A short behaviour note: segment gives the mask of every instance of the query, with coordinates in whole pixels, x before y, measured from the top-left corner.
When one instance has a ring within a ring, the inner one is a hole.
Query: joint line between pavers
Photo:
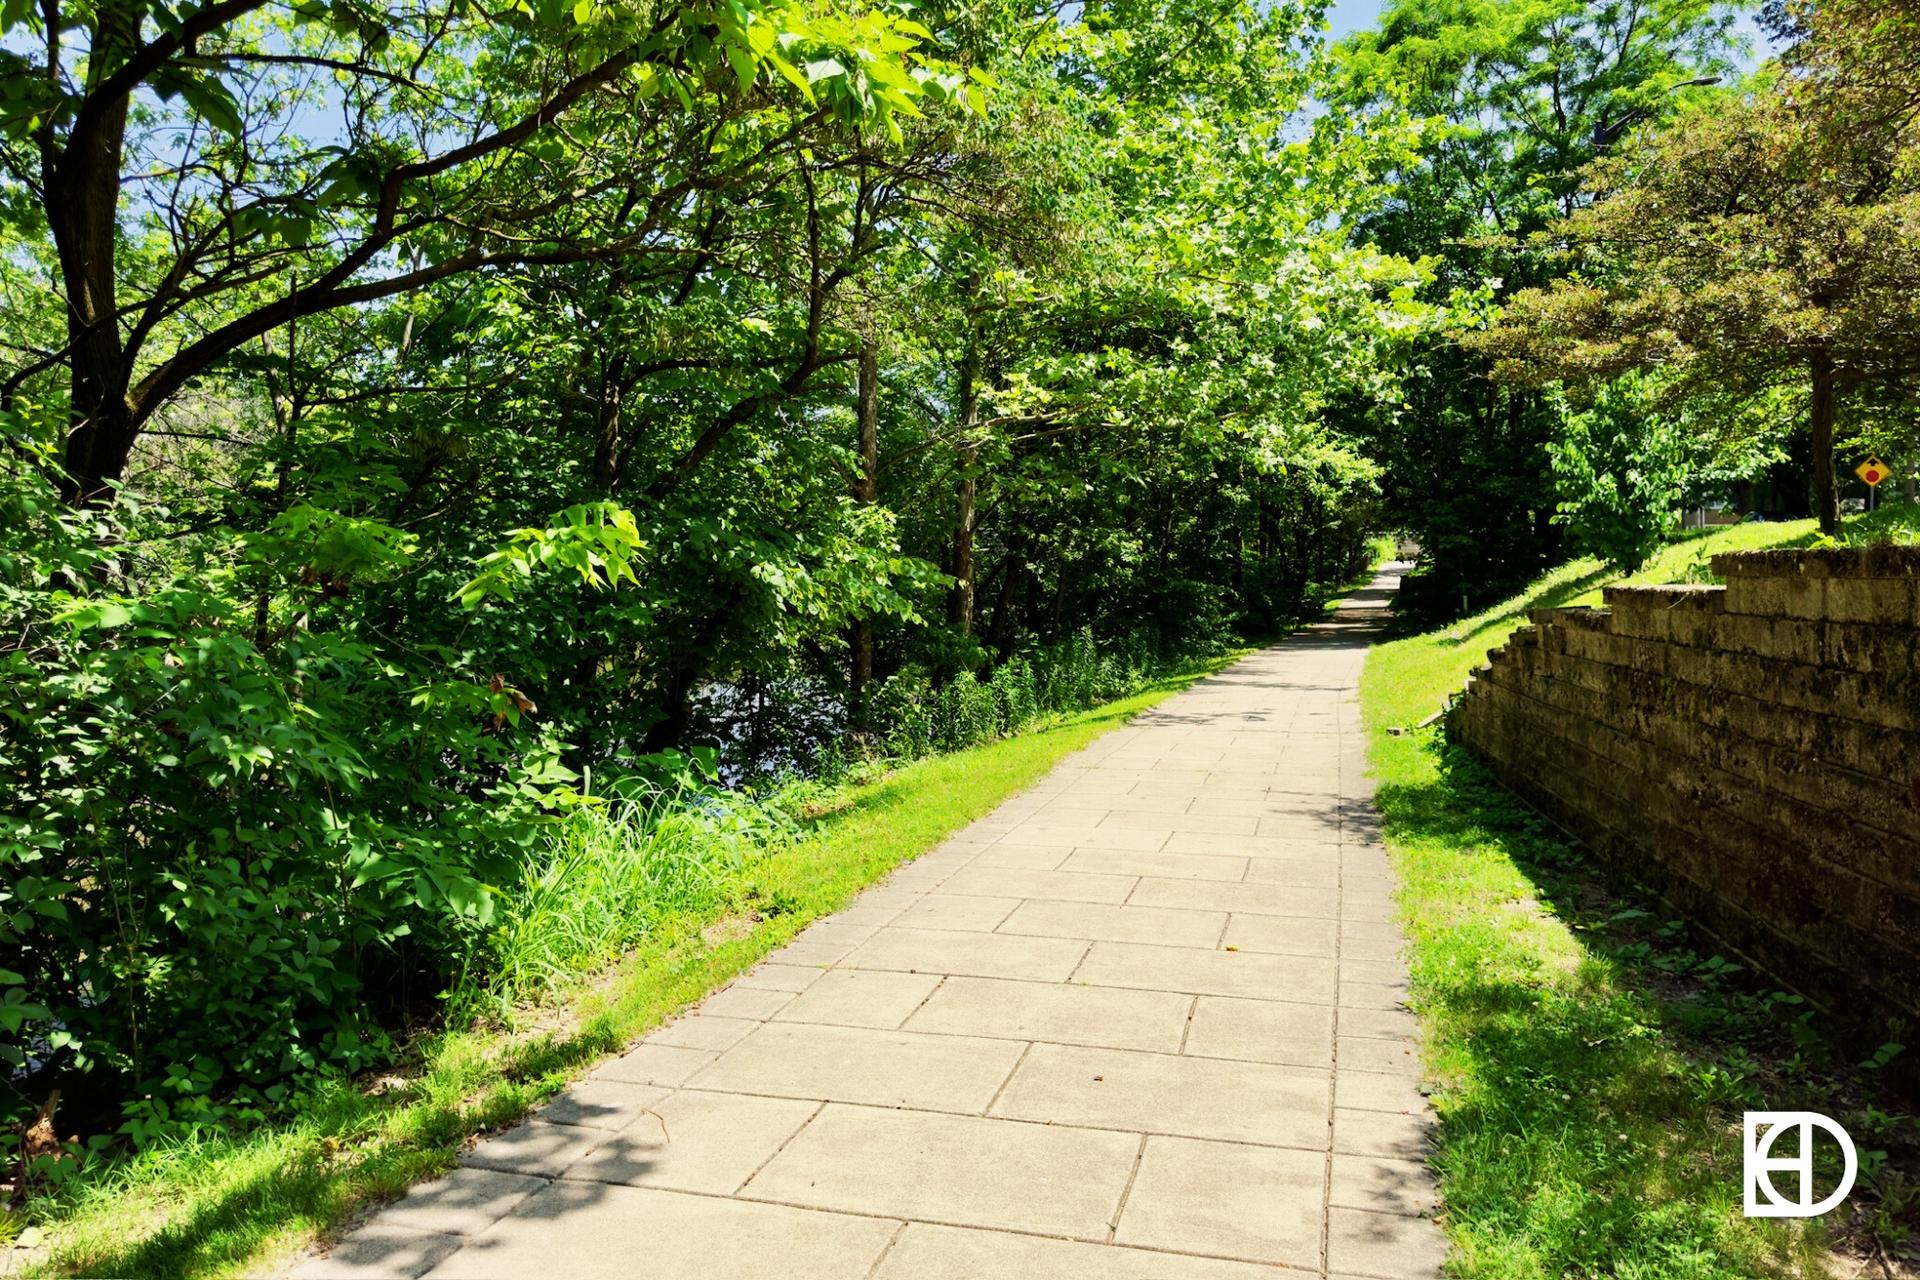
[[[727,1197],[738,1197],[745,1187],[792,1143],[805,1129],[809,1127],[824,1109],[828,1102],[821,1100],[814,1108],[803,1122],[798,1126],[762,1161],[730,1193],[726,1193]]]
[[[946,1218],[909,1216],[906,1222],[1038,1239],[1107,1245],[1101,1236],[1084,1235],[1000,1226],[984,1226],[977,1222]],[[1206,1252],[1157,1246],[1150,1248],[1115,1242],[1110,1247],[1143,1254],[1220,1260],[1265,1267],[1281,1272],[1301,1273],[1304,1268],[1283,1262],[1241,1254]],[[901,1221],[900,1215],[838,1208],[826,1208],[816,1204],[759,1196],[731,1197],[743,1203],[767,1204],[819,1213],[883,1221]],[[719,1198],[710,1193],[675,1191],[670,1193]]]
[[[904,1029],[906,1023],[923,1010],[933,997],[941,990],[952,975],[938,975],[938,980],[934,988],[930,989],[927,994],[893,1029],[897,1031]],[[823,1025],[838,1025],[829,1023]]]
[[[1108,1124],[1078,1120],[1067,1122],[1011,1115],[988,1113],[999,1100],[999,1092],[988,1105],[989,1111],[972,1111],[893,1103],[839,1099],[822,1099],[785,1094],[753,1093],[730,1089],[707,1088],[695,1091],[728,1095],[783,1100],[819,1102],[820,1106],[782,1145],[782,1149],[808,1127],[819,1111],[827,1105],[943,1117],[988,1119],[997,1124],[1013,1124],[1053,1129],[1114,1134],[1158,1136],[1173,1139],[1313,1154],[1326,1154],[1326,1147],[1270,1141],[1242,1136],[1227,1137]],[[571,1171],[585,1159],[584,1155],[556,1177],[561,1181],[599,1183],[610,1185],[645,1185],[610,1182],[606,1179],[587,1176],[571,1176]],[[1251,1063],[1325,1074],[1325,1069],[1312,1067],[1294,1067],[1287,1064]],[[1186,1061],[1242,1061],[1196,1057]],[[706,1194],[685,1189],[661,1187],[660,1189],[684,1190],[689,1194]],[[768,1163],[781,1152],[777,1150],[768,1157]],[[617,1131],[608,1131],[606,1137],[616,1136]],[[722,1195],[735,1193],[711,1193]]]
[[[867,1270],[865,1280],[871,1280],[878,1275],[886,1259],[893,1250],[909,1225],[909,1220],[901,1219],[896,1229],[872,1264]]]
[[[1200,995],[1194,995],[1190,1001],[1183,1026],[1180,1044],[1178,1051],[1179,1055],[1183,1057],[1188,1056],[1186,1052],[1192,1026],[1197,1013],[1197,1006]]]
[[[942,896],[1004,899],[1016,896],[1007,892],[972,892],[947,888],[943,886],[936,886]],[[1091,905],[1125,905],[1125,899],[1118,903],[1087,899],[1049,898],[1036,898],[1021,896],[1019,901],[1062,902],[1081,902]],[[1125,878],[1116,873],[1046,870],[1046,874],[1098,876],[1116,879]],[[1129,898],[1142,877],[1134,876],[1135,885],[1127,890]],[[936,930],[946,932],[981,932],[977,931]],[[1019,870],[1012,868],[992,868],[998,870]],[[899,927],[926,928],[917,926],[888,926]],[[1067,855],[1071,856],[1073,849],[1067,849]]]
[[[1052,985],[1067,985],[1074,984],[1079,973],[1089,959],[1094,942],[1092,940],[1088,940],[1080,956],[1069,971],[1065,979]]]
[[[1238,992],[1209,990],[1201,991],[1184,988],[1124,986],[1108,983],[1090,983],[1077,981],[1074,975],[1084,963],[1084,959],[1069,976],[1059,980],[1021,977],[1003,974],[960,972],[944,973],[949,977],[962,977],[1046,986],[1073,986],[1096,990],[1150,992],[1164,994],[1212,996],[1272,1003],[1302,1005],[1323,1008],[1337,1002],[1337,996],[1332,1000],[1302,999],[1274,1000]],[[1314,960],[1333,963],[1332,957],[1275,952],[1238,952],[1230,953],[1279,960]],[[871,973],[905,973],[940,976],[945,971],[918,969],[885,969],[861,966],[851,971]],[[1161,947],[1165,950],[1191,952],[1200,948]],[[1320,919],[1320,917],[1272,917],[1278,919]],[[1116,943],[1129,946],[1152,946],[1157,944]],[[929,1031],[914,1034],[974,1034],[933,1032]],[[787,1021],[777,1025],[807,1025]],[[1026,1037],[988,1037],[1019,1040]],[[1057,939],[1064,941],[1083,941],[1078,939]],[[1001,935],[1011,937],[1028,935]]]
[[[1326,1123],[1327,1153],[1324,1165],[1319,1238],[1320,1260],[1323,1273],[1330,1265],[1331,1211],[1331,1185],[1333,1174],[1334,1128],[1339,1070],[1339,989],[1343,977],[1344,903],[1344,843],[1335,849],[1335,905],[1342,918],[1335,930],[1334,949],[1335,1002],[1332,1008],[1332,1038]],[[1344,834],[1344,814],[1340,833]],[[1336,788],[1345,791],[1337,782]]]
[[[1028,1040],[1015,1060],[1012,1067],[996,1089],[986,1105],[978,1114],[983,1118],[988,1117],[1031,1051],[1034,1042]]]
[[[777,1024],[782,1027],[821,1027],[851,1030],[896,1032],[919,1037],[975,1040],[1042,1045],[1050,1047],[1105,1050],[1133,1054],[1331,1071],[1329,1063],[1317,1061],[1284,1061],[1267,1058],[1247,1058],[1221,1052],[1195,1053],[1188,1050],[1184,1033],[1180,1050],[1168,1051],[1106,1041],[1071,1040],[979,1029],[959,1031],[936,1028],[876,1027],[867,1023],[845,1023],[822,1020],[807,1022],[791,1020]],[[1155,995],[1180,994],[1191,996],[1187,1020],[1190,1027],[1199,1000],[1215,993],[1180,993],[1081,984],[1074,989]],[[1217,996],[1249,1004],[1268,1004],[1326,1010],[1332,1006],[1295,1001],[1276,1001],[1244,996]],[[686,1085],[657,1087],[752,1096],[790,1097],[726,1089],[690,1081]],[[1382,1043],[1407,1044],[1405,1037],[1351,1037],[1357,1039],[1377,1039]],[[1067,986],[1075,984],[1031,982],[1035,986]],[[986,979],[992,981],[1027,981],[1008,979]],[[566,1122],[542,1121],[557,1124]]]
[[[1111,1244],[1115,1242],[1118,1225],[1124,1213],[1144,1159],[1144,1153],[1148,1138],[1147,1133],[1142,1133],[1136,1151],[1135,1158],[1126,1183],[1119,1198],[1115,1211],[1110,1221],[1107,1236],[1107,1243]]]

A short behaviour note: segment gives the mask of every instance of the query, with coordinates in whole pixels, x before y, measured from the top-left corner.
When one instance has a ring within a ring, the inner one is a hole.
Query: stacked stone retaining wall
[[[1835,1001],[1867,994],[1876,1013],[1920,1018],[1920,547],[1736,553],[1713,558],[1725,586],[1609,587],[1604,609],[1541,609],[1482,665],[1447,720],[1450,735],[1488,763],[1503,781],[1604,854],[1641,876],[1731,945],[1795,986]]]

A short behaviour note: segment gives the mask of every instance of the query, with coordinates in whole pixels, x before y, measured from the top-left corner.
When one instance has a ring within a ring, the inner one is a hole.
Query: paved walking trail
[[[1444,1253],[1421,1156],[1425,1121],[1387,862],[1368,797],[1356,689],[1365,651],[1395,580],[1385,573],[1333,617],[1172,698],[1061,763],[1038,785],[911,864],[562,1096],[531,1122],[481,1143],[448,1178],[421,1186],[304,1268],[301,1275],[832,1280],[1275,1280],[1290,1275],[1433,1277]]]

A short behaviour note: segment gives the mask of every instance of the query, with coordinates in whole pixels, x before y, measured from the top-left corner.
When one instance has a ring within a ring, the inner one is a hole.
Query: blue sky
[[[1334,0],[1328,11],[1331,38],[1337,39],[1359,28],[1371,25],[1383,7],[1381,0]]]

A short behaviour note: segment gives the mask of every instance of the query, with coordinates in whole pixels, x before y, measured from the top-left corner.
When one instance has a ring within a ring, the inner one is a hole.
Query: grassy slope
[[[842,803],[814,821],[798,844],[765,857],[750,873],[752,901],[783,903],[783,912],[714,941],[691,919],[636,952],[604,979],[541,1015],[546,1030],[516,1035],[491,1030],[442,1034],[421,1045],[413,1069],[395,1075],[384,1092],[340,1084],[314,1097],[295,1122],[267,1127],[243,1139],[149,1152],[109,1184],[85,1191],[54,1229],[54,1246],[40,1268],[51,1274],[167,1276],[255,1275],[367,1205],[448,1168],[469,1135],[514,1121],[590,1065],[748,967],[811,921],[846,904],[860,889],[1036,781],[1063,756],[1230,660],[1230,655],[1159,682],[1144,692],[983,747],[915,763],[843,794]]]
[[[1712,1277],[1819,1272],[1816,1235],[1791,1223],[1744,1219],[1740,1213],[1738,1106],[1756,1104],[1738,1071],[1684,1051],[1676,1018],[1598,937],[1577,876],[1561,876],[1579,859],[1547,824],[1494,786],[1478,767],[1441,753],[1437,729],[1388,734],[1429,717],[1532,607],[1597,603],[1601,587],[1627,579],[1582,560],[1547,575],[1520,596],[1452,626],[1379,645],[1370,655],[1361,694],[1388,840],[1403,879],[1402,906],[1412,944],[1413,996],[1426,1031],[1441,1123],[1436,1156],[1457,1274],[1478,1277]],[[1630,579],[1655,582],[1698,579],[1705,557],[1720,551],[1808,543],[1814,530],[1804,523],[1741,525],[1675,544]],[[1713,1005],[1716,979],[1710,956],[1691,974]],[[1850,541],[1892,522],[1876,517],[1849,527]],[[1765,1106],[1793,1107],[1790,1098],[1770,1097]]]

